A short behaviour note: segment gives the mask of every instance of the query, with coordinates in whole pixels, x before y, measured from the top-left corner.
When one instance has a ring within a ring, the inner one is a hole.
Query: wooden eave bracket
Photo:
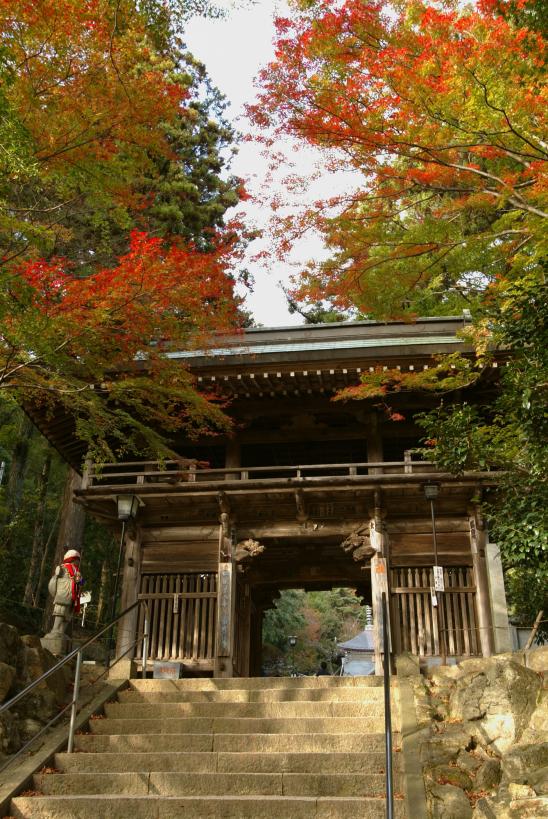
[[[370,522],[360,524],[350,535],[344,539],[340,545],[345,552],[351,554],[354,561],[358,562],[367,559],[376,554],[376,550],[371,543],[370,534]]]

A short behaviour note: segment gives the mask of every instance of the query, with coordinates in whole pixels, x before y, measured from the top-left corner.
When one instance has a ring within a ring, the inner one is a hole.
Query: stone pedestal
[[[54,656],[63,657],[68,653],[70,646],[70,641],[66,634],[59,632],[51,632],[42,637],[40,641],[43,648],[51,652]]]

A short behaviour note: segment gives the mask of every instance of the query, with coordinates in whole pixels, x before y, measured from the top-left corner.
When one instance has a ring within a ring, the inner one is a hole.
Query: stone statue
[[[83,583],[81,574],[79,569],[81,556],[79,552],[70,548],[64,555],[62,564],[56,567],[55,572],[48,584],[48,591],[54,602],[53,612],[54,620],[51,631],[42,638],[42,646],[56,655],[61,655],[66,652],[68,641],[66,630],[73,614],[78,614],[80,610],[80,599],[81,587]]]

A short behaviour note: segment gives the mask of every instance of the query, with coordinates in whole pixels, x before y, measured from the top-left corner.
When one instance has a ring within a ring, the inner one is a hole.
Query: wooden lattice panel
[[[391,573],[391,588],[393,607],[394,628],[398,653],[406,651],[421,656],[439,656],[441,652],[441,618],[432,603],[431,590],[434,583],[432,568],[394,568]],[[437,595],[438,606],[443,608],[443,618],[446,653],[451,656],[468,656],[481,654],[476,607],[476,590],[472,568],[464,566],[444,569],[445,592]]]
[[[162,599],[150,598],[148,602],[150,617],[149,660],[179,660],[196,661],[213,660],[215,652],[217,573],[207,573],[165,574],[144,574],[141,579],[141,595],[169,594],[174,596]],[[141,606],[138,633],[142,633],[143,629],[144,612]],[[187,598],[183,595],[194,595]]]

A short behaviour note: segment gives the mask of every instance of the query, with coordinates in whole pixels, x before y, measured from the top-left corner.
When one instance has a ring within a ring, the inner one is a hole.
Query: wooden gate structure
[[[465,657],[506,649],[507,629],[502,572],[481,515],[480,497],[497,479],[491,472],[451,475],[417,459],[413,452],[421,437],[412,416],[435,405],[435,396],[402,392],[391,399],[391,408],[405,418],[396,424],[375,401],[332,402],[339,389],[359,383],[361,374],[378,368],[417,371],[430,367],[436,354],[468,350],[458,334],[463,318],[421,319],[414,324],[361,322],[276,329],[258,328],[221,341],[215,349],[170,353],[195,374],[199,386],[227,397],[235,424],[232,436],[174,443],[181,459],[160,463],[143,461],[86,466],[76,498],[92,514],[116,527],[116,497],[124,493],[139,496],[139,514],[126,535],[121,606],[146,598],[151,614],[150,659],[183,661],[188,673],[227,676],[260,674],[262,616],[284,588],[327,589],[336,586],[354,587],[376,613],[383,589],[391,600],[391,629],[393,650],[413,652],[427,662],[440,656]],[[67,423],[32,416],[37,424],[76,469],[82,469],[85,453]],[[430,507],[424,495],[424,482],[435,482],[440,488],[435,507],[438,564],[444,568],[445,589],[436,608],[432,603],[434,552]],[[465,393],[468,401],[484,401],[498,388],[496,365]],[[119,648],[129,645],[142,624],[133,612],[119,628]]]

